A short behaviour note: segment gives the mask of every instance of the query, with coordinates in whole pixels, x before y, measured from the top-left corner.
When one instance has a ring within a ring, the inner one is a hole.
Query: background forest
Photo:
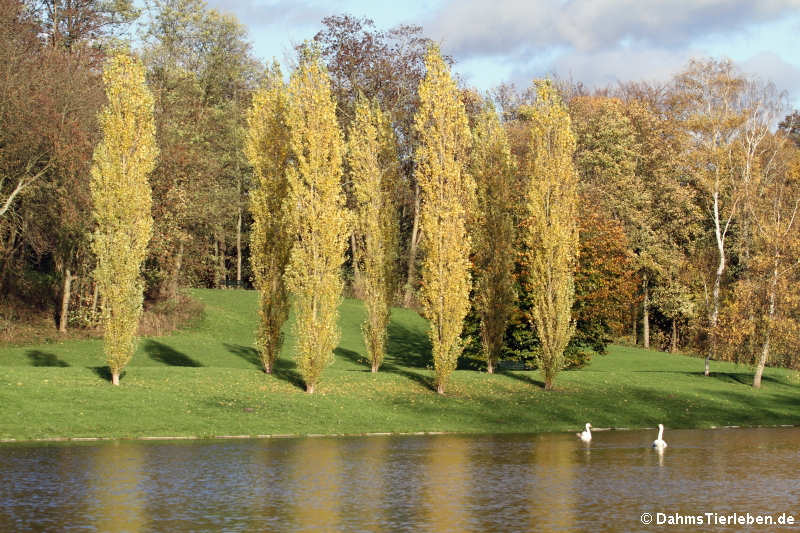
[[[0,309],[0,339],[16,343],[35,337],[97,333],[103,297],[94,280],[93,220],[89,168],[101,134],[97,116],[106,103],[102,75],[107,56],[125,50],[141,58],[153,98],[158,159],[149,179],[152,192],[153,231],[144,265],[145,310],[140,329],[155,334],[175,327],[202,310],[179,290],[183,287],[252,288],[250,229],[254,222],[249,205],[256,178],[246,153],[249,110],[258,91],[282,76],[276,65],[265,65],[253,56],[244,27],[233,17],[208,8],[201,0],[151,0],[140,11],[129,1],[58,0],[38,1],[0,0]],[[782,93],[769,82],[748,77],[726,59],[698,59],[664,84],[628,83],[592,91],[577,82],[556,80],[553,84],[571,122],[578,198],[577,215],[578,252],[574,272],[574,334],[567,349],[566,366],[580,365],[613,340],[661,350],[688,351],[710,359],[800,368],[800,293],[795,289],[800,273],[797,210],[800,203],[800,112],[787,109]],[[424,133],[414,123],[423,104],[419,90],[431,41],[418,26],[377,29],[370,20],[340,14],[323,19],[323,30],[311,37],[329,77],[339,131],[349,141],[363,118],[363,97],[376,104],[393,138],[395,159],[380,163],[395,170],[390,200],[398,210],[391,304],[423,307],[421,225],[424,214],[416,155]],[[541,348],[532,316],[536,292],[525,269],[532,242],[521,237],[531,218],[522,197],[532,156],[529,137],[543,89],[500,85],[486,96],[460,83],[457,91],[473,138],[507,142],[474,149],[472,174],[487,173],[478,182],[478,200],[466,220],[474,244],[513,239],[504,255],[514,275],[497,300],[511,306],[509,324],[495,335],[499,359],[534,360]],[[482,277],[477,274],[464,329],[464,364],[481,364],[481,300],[474,296]],[[345,291],[358,298],[370,290],[363,278],[356,230],[349,235],[344,269]],[[340,193],[348,210],[365,202],[350,178],[358,163],[346,157]],[[486,273],[491,258],[477,246],[470,259],[475,273]],[[507,215],[497,216],[496,204],[508,206]],[[444,62],[457,71],[453,57]],[[299,47],[296,68],[303,65]]]

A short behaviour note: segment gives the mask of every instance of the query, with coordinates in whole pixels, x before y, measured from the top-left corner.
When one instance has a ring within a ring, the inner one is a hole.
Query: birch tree
[[[713,235],[716,252],[716,263],[710,277],[711,290],[706,292],[707,319],[711,342],[705,361],[705,375],[710,375],[710,360],[716,357],[722,281],[728,265],[729,245],[729,233],[740,209],[745,190],[735,172],[738,165],[735,140],[744,118],[736,104],[745,82],[735,71],[732,63],[711,61],[705,63],[692,61],[687,69],[676,80],[679,103],[685,127],[694,142],[689,154],[693,172],[693,182],[699,191]]]
[[[444,394],[447,380],[455,368],[463,347],[460,337],[469,307],[469,297],[471,282],[469,258],[470,239],[467,233],[467,217],[475,195],[474,181],[467,171],[471,136],[464,107],[459,98],[459,91],[437,47],[431,46],[426,59],[427,74],[419,86],[420,106],[415,118],[415,129],[419,142],[415,155],[417,180],[421,191],[421,212],[422,244],[424,252],[421,293],[424,313],[430,322],[429,335],[432,343],[435,372],[435,386],[439,394]]]
[[[800,202],[800,150],[793,147],[782,147],[781,153],[763,162],[755,176],[757,180],[754,197],[748,203],[748,213],[753,222],[755,251],[752,263],[753,277],[760,281],[763,304],[760,320],[762,325],[758,352],[755,363],[754,388],[760,388],[764,369],[776,347],[782,344],[792,351],[796,351],[797,346],[789,347],[785,341],[796,336],[800,327],[796,319],[798,308],[793,288],[800,265],[800,239],[798,233]],[[782,139],[772,141],[781,143]]]
[[[104,349],[114,385],[119,385],[120,373],[130,360],[135,348],[135,336],[142,309],[143,283],[140,272],[152,231],[151,194],[148,176],[154,167],[158,151],[155,140],[155,128],[153,118],[153,98],[145,82],[145,69],[139,61],[127,55],[117,55],[110,60],[103,74],[108,102],[100,114],[99,120],[103,138],[94,153],[91,175],[91,190],[97,227],[92,244],[97,260],[95,278],[105,303],[102,312],[104,331]]]

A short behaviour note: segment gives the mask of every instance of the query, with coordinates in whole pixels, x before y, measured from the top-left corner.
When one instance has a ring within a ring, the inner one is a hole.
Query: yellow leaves
[[[287,171],[288,183],[287,215],[291,223],[293,246],[286,274],[288,286],[295,297],[298,368],[309,390],[313,390],[323,370],[333,359],[333,351],[339,340],[337,321],[342,288],[341,270],[349,227],[349,218],[341,188],[343,142],[335,114],[335,103],[331,95],[329,79],[315,52],[305,51],[301,63],[291,77],[288,93],[289,99],[287,122],[290,132],[290,147],[294,163]]]
[[[420,106],[415,118],[415,130],[419,138],[419,145],[415,153],[416,175],[422,198],[420,218],[423,238],[422,244],[425,255],[422,267],[422,283],[421,294],[425,313],[431,323],[430,336],[432,343],[437,386],[443,392],[447,378],[454,369],[462,348],[460,338],[464,319],[469,309],[469,294],[471,287],[469,264],[470,242],[466,226],[469,207],[474,203],[475,185],[465,166],[471,146],[471,138],[466,113],[459,97],[459,92],[437,48],[433,46],[426,57],[427,73],[419,88]]]
[[[514,163],[506,134],[491,104],[487,102],[482,113],[477,117],[473,132],[474,145],[472,153],[471,168],[477,184],[476,213],[473,217],[473,261],[476,279],[473,302],[481,321],[481,341],[490,369],[500,356],[508,319],[514,307],[515,294],[513,283],[515,232],[513,214],[515,199],[512,195]]]
[[[364,99],[358,99],[355,108],[355,117],[349,133],[348,150],[348,161],[356,204],[356,225],[355,229],[356,259],[363,272],[363,286],[367,317],[362,327],[368,354],[373,370],[377,370],[383,360],[389,317],[389,307],[396,285],[395,263],[398,253],[398,215],[394,200],[399,174],[396,141],[388,116]]]
[[[279,66],[274,64],[268,75],[264,86],[254,95],[252,107],[248,114],[248,134],[245,145],[245,152],[254,170],[255,183],[250,192],[250,210],[254,220],[251,229],[251,264],[256,287],[259,291],[259,325],[256,343],[265,370],[269,372],[282,347],[281,327],[288,316],[289,301],[284,279],[284,275],[292,244],[287,213],[284,206],[288,193],[287,173],[290,153],[287,119],[288,107],[288,95],[283,83]]]
[[[574,332],[574,323],[571,318],[571,310],[574,298],[574,271],[578,247],[577,214],[577,176],[572,162],[576,144],[570,128],[570,118],[550,81],[536,81],[537,100],[530,111],[531,123],[528,152],[522,163],[522,169],[529,181],[527,190],[528,218],[525,230],[525,244],[529,251],[525,260],[527,264],[529,289],[532,293],[532,314],[541,344],[540,365],[544,372],[546,389],[551,387],[553,378],[563,365],[563,352]]]
[[[100,114],[100,127],[104,137],[95,150],[91,172],[91,189],[94,208],[93,213],[98,225],[91,245],[97,257],[95,277],[104,300],[103,317],[105,332],[105,351],[112,374],[118,375],[131,358],[134,350],[135,334],[141,312],[143,287],[140,270],[152,232],[151,191],[147,177],[154,168],[158,151],[155,140],[155,128],[153,118],[153,98],[146,84],[144,67],[138,60],[126,55],[117,55],[110,60],[103,74],[108,102]]]

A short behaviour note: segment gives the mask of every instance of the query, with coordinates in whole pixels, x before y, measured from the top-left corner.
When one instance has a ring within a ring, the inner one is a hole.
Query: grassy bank
[[[432,375],[425,321],[411,310],[394,309],[386,363],[378,374],[369,373],[359,327],[364,311],[359,301],[345,300],[340,311],[342,336],[334,364],[326,370],[316,395],[305,394],[292,361],[293,341],[290,334],[274,376],[262,373],[253,345],[256,293],[241,291],[195,291],[195,297],[205,302],[206,318],[192,329],[166,337],[143,340],[118,389],[108,384],[100,340],[78,340],[30,346],[0,346],[0,439],[30,439],[60,437],[204,436],[286,434],[356,434],[370,432],[531,432],[577,430],[588,420],[596,427],[651,427],[662,421],[668,428],[737,425],[800,424],[800,386],[793,383],[789,370],[767,368],[762,391],[751,389],[751,370],[727,363],[712,363],[713,377],[704,377],[702,360],[616,345],[582,370],[559,373],[556,392],[544,392],[537,372],[506,372],[492,376],[480,371],[455,371],[449,383],[447,396],[441,397],[431,390]]]

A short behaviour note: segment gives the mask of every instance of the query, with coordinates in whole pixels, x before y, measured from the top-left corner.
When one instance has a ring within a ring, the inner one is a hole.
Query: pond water
[[[650,447],[656,431],[595,432],[591,445],[585,445],[573,434],[478,436],[457,435],[152,442],[131,441],[85,444],[17,444],[0,446],[0,531],[546,531],[575,530],[598,531],[707,530],[707,526],[656,527],[655,521],[677,515],[709,517],[703,513],[715,513],[725,519],[730,514],[772,517],[776,524],[754,530],[796,529],[777,525],[783,512],[800,522],[800,428],[699,430],[666,430],[664,436],[669,445],[662,456]],[[651,513],[654,525],[642,525],[642,513]],[[740,525],[727,528],[732,531],[746,529]]]

